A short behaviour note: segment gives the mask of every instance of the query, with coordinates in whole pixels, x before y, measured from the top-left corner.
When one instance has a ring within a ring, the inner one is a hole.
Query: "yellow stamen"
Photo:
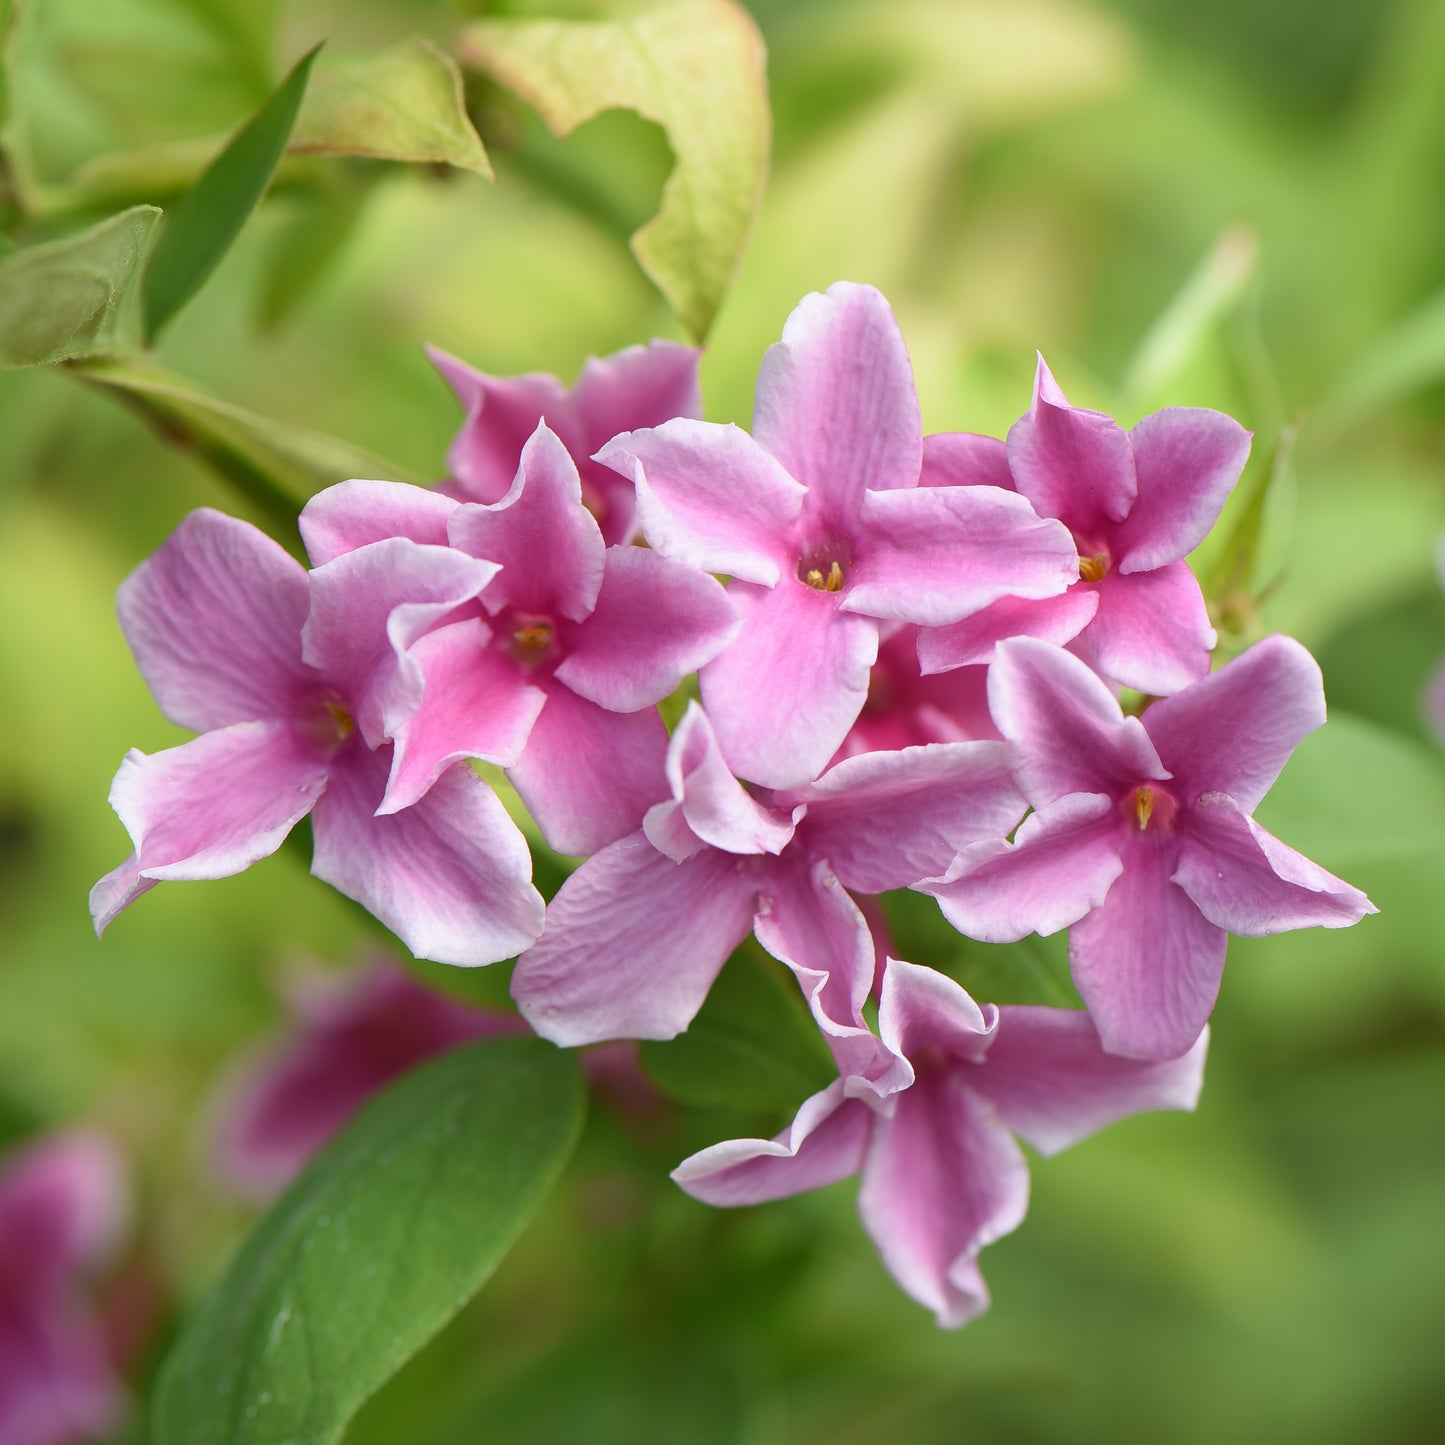
[[[523,663],[536,663],[544,657],[552,644],[555,629],[550,622],[541,621],[517,628],[512,635],[514,654]]]
[[[1146,830],[1153,812],[1155,799],[1153,790],[1147,787],[1142,786],[1137,789],[1135,804],[1135,813],[1140,831]]]
[[[806,584],[816,590],[834,593],[841,591],[843,584],[843,573],[839,561],[833,560],[826,575],[817,567],[808,569],[804,577]]]
[[[1080,558],[1079,569],[1080,579],[1087,582],[1095,583],[1101,580],[1109,570],[1109,560],[1106,554],[1100,553],[1092,556]]]
[[[329,699],[325,704],[326,709],[332,719],[339,737],[337,741],[345,741],[354,730],[355,726],[354,720],[348,711],[337,702]]]

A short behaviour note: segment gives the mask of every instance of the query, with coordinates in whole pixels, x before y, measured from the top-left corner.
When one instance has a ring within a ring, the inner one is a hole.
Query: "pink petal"
[[[920,485],[927,487],[950,486],[991,486],[1011,491],[1015,489],[1008,463],[1007,447],[1004,441],[992,437],[969,433],[947,433],[925,436],[923,440],[923,457]]]
[[[75,1445],[82,1440],[115,1439],[124,1413],[126,1396],[115,1374],[103,1325],[82,1302],[67,1300],[41,1310],[0,1312],[0,1438],[8,1445]]]
[[[1205,794],[1188,810],[1178,867],[1172,877],[1210,922],[1237,935],[1255,937],[1311,926],[1334,928],[1350,926],[1377,910],[1364,894],[1280,842],[1246,815],[1235,800],[1221,794]]]
[[[739,428],[678,418],[659,427],[618,435],[596,454],[596,460],[631,478],[637,487],[639,520],[649,543],[660,553],[699,568],[771,587],[797,566],[795,528],[806,492],[771,455]]]
[[[621,714],[602,709],[549,679],[538,679],[548,696],[518,760],[507,774],[553,850],[570,855],[586,855],[640,827],[647,809],[668,794],[664,770],[668,741],[666,729],[655,709]]]
[[[1079,540],[1081,548],[1098,546],[1113,531],[1113,525],[1128,516],[1137,496],[1135,466],[1128,436],[1107,414],[1070,406],[1041,357],[1036,370],[1034,397],[1030,411],[1009,430],[1006,452],[1016,489],[1031,501],[1041,516],[1059,518]]]
[[[91,891],[90,904],[97,933],[102,933],[115,916],[158,881],[212,879],[234,875],[275,851],[298,820],[310,812],[326,785],[328,761],[324,753],[284,723],[249,722],[206,733],[188,743],[149,756],[132,749],[111,784],[110,800],[136,847],[130,859],[99,881]]]
[[[449,533],[452,544],[463,551],[501,565],[501,573],[483,600],[493,614],[508,606],[523,614],[580,621],[592,611],[602,584],[605,548],[596,522],[583,505],[577,468],[557,436],[541,422],[523,450],[516,478],[507,495],[493,505],[465,505],[452,516]]]
[[[531,883],[531,858],[524,838],[490,788],[464,764],[445,771],[417,804],[391,816],[376,816],[390,766],[389,750],[370,752],[354,738],[334,764],[327,792],[315,811],[313,873],[370,910],[420,958],[464,966],[484,965],[519,954],[540,935],[544,902]]]
[[[607,549],[603,582],[592,614],[577,628],[554,675],[574,692],[611,711],[630,712],[656,704],[676,689],[684,678],[718,654],[738,631],[739,620],[722,587],[709,575],[641,547],[618,546]]]
[[[1193,1110],[1202,1086],[1208,1030],[1180,1057],[1156,1062],[1121,1058],[1105,1052],[1091,1017],[1082,1011],[1006,1005],[999,1010],[999,1026],[982,1067],[970,1084],[991,1101],[1002,1123],[1045,1155],[1052,1155],[1117,1120],[1139,1112],[1163,1109]]]
[[[1209,673],[1211,651],[1217,642],[1197,580],[1186,562],[1174,561],[1152,571],[1125,574],[1115,568],[1092,586],[1098,598],[1097,612],[1077,638],[1074,649],[1106,677],[1143,692],[1163,696],[1179,691]]]
[[[799,826],[799,842],[814,857],[826,857],[847,886],[866,894],[906,887],[944,872],[962,848],[987,838],[1001,838],[1013,829],[1027,807],[1012,778],[1007,748],[1000,742],[962,742],[909,748],[898,752],[865,754],[837,764],[814,783],[790,796],[809,807]]]
[[[384,481],[349,480],[330,487],[310,498],[297,522],[313,566],[320,566],[362,546],[392,537],[404,537],[425,545],[447,546],[447,524],[458,503],[430,489]]]
[[[1109,687],[1082,661],[1059,648],[1031,638],[1017,638],[1001,644],[989,677],[989,700],[994,719],[1004,737],[1017,745],[1016,773],[1027,797],[1038,807],[1071,792],[1118,794],[1141,781],[1169,778],[1140,720],[1124,716]]]
[[[698,374],[701,350],[668,340],[656,339],[644,345],[632,346],[604,358],[588,357],[572,393],[579,427],[593,450],[620,432],[654,426],[677,417],[697,418],[703,413]]]
[[[379,813],[393,813],[416,802],[447,767],[462,759],[475,758],[507,767],[519,760],[547,694],[523,680],[515,663],[495,650],[490,629],[480,618],[474,617],[440,626],[415,642],[408,655],[425,679],[419,708],[397,730],[390,782]]]
[[[770,787],[795,787],[815,778],[838,748],[860,712],[867,695],[869,671],[877,655],[878,624],[872,620],[836,610],[837,596],[789,578],[772,591],[734,582],[727,591],[744,622],[732,645],[700,671],[701,696],[728,762],[737,775]]]
[[[1070,935],[1070,961],[1074,983],[1090,1011],[1106,1052],[1136,1059],[1172,1059],[1188,1051],[1203,1030],[1217,997],[1228,935],[1206,919],[1186,893],[1170,880],[1177,864],[1171,851],[1142,838],[1126,855],[1125,866],[1103,904],[1074,926]]]
[[[806,512],[826,527],[848,530],[868,489],[916,488],[921,468],[921,425],[910,361],[893,313],[881,293],[870,286],[838,282],[825,293],[813,293],[803,299],[785,324],[781,342],[768,349],[758,375],[753,431],[756,441],[809,490]]]
[[[617,1038],[670,1038],[684,1030],[696,1014],[727,957],[750,930],[758,883],[751,865],[710,848],[679,864],[655,851],[639,831],[604,848],[569,877],[549,906],[544,935],[519,961],[512,980],[512,996],[537,1033],[564,1047]]]
[[[1038,518],[1030,504],[1015,493],[979,486],[866,493],[856,533],[856,556],[846,576],[841,605],[848,611],[934,626],[956,622],[1005,596],[1046,597],[1060,594],[1078,578],[1078,554],[1066,529],[1056,521]]]
[[[1326,721],[1323,682],[1318,665],[1301,643],[1276,634],[1261,641],[1206,678],[1146,709],[1144,726],[1176,778],[1181,796],[1220,791],[1232,797],[1246,813],[1252,812],[1267,793],[1299,741]]]
[[[241,722],[291,716],[300,693],[315,686],[315,675],[301,661],[301,631],[310,605],[305,572],[282,548],[251,525],[207,508],[191,513],[156,554],[138,567],[121,587],[117,602],[121,625],[143,676],[165,715],[180,726],[203,732]]]
[[[989,663],[999,642],[1014,636],[1031,636],[1057,645],[1071,641],[1092,619],[1098,607],[1098,591],[1088,584],[1074,584],[1058,596],[1041,599],[1003,597],[961,621],[947,626],[922,629],[918,642],[918,657],[923,674],[935,674],[967,665]]]
[[[890,958],[885,967],[879,1007],[879,1034],[887,1046],[901,1056],[920,1060],[933,1051],[955,1064],[979,1063],[985,1058],[996,1035],[998,1012],[991,1004],[981,1008],[958,983],[933,969]]]
[[[1251,434],[1224,413],[1201,408],[1170,407],[1145,417],[1129,432],[1139,491],[1129,515],[1113,534],[1114,564],[1125,574],[1151,570],[1182,558],[1200,544],[1218,518],[1249,456]]]
[[[945,917],[966,936],[994,943],[1014,942],[1034,931],[1046,936],[1077,921],[1102,904],[1122,869],[1117,808],[1110,796],[1094,794],[1070,794],[1034,812],[1018,828],[1014,842],[982,841],[964,849],[944,876],[920,883],[917,890],[935,896]]]

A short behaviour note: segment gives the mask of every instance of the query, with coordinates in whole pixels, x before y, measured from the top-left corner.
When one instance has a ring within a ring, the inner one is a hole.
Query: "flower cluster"
[[[794,973],[839,1071],[778,1139],[725,1142],[684,1162],[674,1177],[694,1195],[724,1205],[776,1197],[861,1172],[862,1217],[895,1277],[950,1325],[987,1304],[976,1254],[1022,1219],[1028,1176],[1014,1133],[1046,1154],[1129,1112],[1193,1105],[1228,935],[1351,924],[1373,909],[1366,898],[1267,834],[1251,815],[1297,742],[1325,719],[1320,670],[1299,643],[1273,636],[1211,673],[1215,636],[1186,556],[1212,527],[1247,457],[1249,435],[1220,412],[1174,407],[1124,430],[1104,414],[1072,407],[1040,361],[1032,404],[1004,441],[965,434],[923,437],[908,355],[887,302],[872,288],[841,283],[802,302],[761,364],[753,432],[697,420],[696,352],[662,342],[590,363],[571,395],[546,376],[499,381],[436,357],[468,413],[440,489],[351,480],[317,495],[300,517],[309,570],[248,525],[198,512],[122,588],[121,623],[162,709],[202,736],[155,756],[129,754],[111,794],[136,849],[92,894],[100,928],[157,880],[230,875],[273,850],[302,815],[313,814],[316,874],[367,906],[423,958],[476,966],[519,954],[512,994],[535,1031],[561,1045],[676,1036],[695,1016],[728,955],[749,933]],[[942,973],[890,957],[865,915],[869,896],[901,888],[931,895],[961,933],[989,942],[1070,928],[1070,964],[1087,1012],[978,1004]],[[553,850],[586,857],[543,912],[524,838],[468,760],[501,766]],[[696,692],[670,736],[657,706],[697,673]],[[1152,699],[1126,713],[1122,688]]]

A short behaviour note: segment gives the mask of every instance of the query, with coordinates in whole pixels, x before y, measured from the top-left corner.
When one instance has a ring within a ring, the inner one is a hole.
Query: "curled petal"
[[[370,543],[401,536],[426,545],[447,546],[447,524],[458,503],[435,491],[405,484],[383,481],[349,480],[323,490],[308,501],[297,522],[313,566],[317,567]]]
[[[920,1059],[929,1051],[940,1053],[957,1063],[978,1064],[986,1058],[997,1034],[998,1010],[992,1005],[979,1006],[956,981],[932,969],[890,957],[885,968],[879,1006],[879,1032],[885,1044],[901,1056]]]

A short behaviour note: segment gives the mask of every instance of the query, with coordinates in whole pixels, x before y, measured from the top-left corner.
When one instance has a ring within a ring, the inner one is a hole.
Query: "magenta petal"
[[[1027,1209],[1029,1175],[1021,1151],[988,1105],[964,1083],[962,1070],[939,1067],[921,1074],[913,1087],[898,1095],[894,1117],[877,1122],[863,1167],[858,1207],[866,1228],[891,1273],[911,1296],[934,1311],[941,1326],[957,1327],[986,1309],[989,1301],[975,1262],[981,1249],[1019,1226]]]
[[[1013,829],[1027,804],[1013,781],[1005,745],[984,741],[929,745],[893,752],[864,754],[836,764],[815,783],[789,796],[809,806],[799,826],[800,840],[813,857],[826,857],[847,886],[867,894],[905,887],[943,873],[961,849],[987,838],[1001,838]]]
[[[370,910],[420,958],[464,966],[484,965],[517,955],[535,940],[542,930],[544,903],[531,882],[531,858],[524,838],[490,788],[464,764],[448,769],[417,804],[391,816],[374,816],[385,789],[390,751],[370,752],[353,739],[334,764],[328,789],[314,813],[313,873]]]
[[[973,433],[946,433],[924,436],[922,469],[919,485],[927,487],[950,486],[993,486],[1009,491],[1015,490],[1009,466],[1006,443],[1000,439]]]
[[[1085,547],[1097,545],[1132,510],[1137,494],[1135,467],[1128,436],[1107,414],[1071,407],[1040,356],[1036,372],[1034,398],[1030,411],[1008,431],[1007,456],[1016,489],[1032,503],[1040,515],[1060,519]]]
[[[806,492],[775,459],[739,428],[679,418],[659,427],[618,435],[596,454],[596,460],[631,478],[637,487],[639,516],[647,540],[658,552],[709,572],[716,572],[771,587],[796,566],[794,531]]]
[[[1107,795],[1071,794],[1034,812],[1018,827],[1014,843],[982,841],[963,850],[944,876],[918,884],[918,890],[936,897],[946,918],[968,937],[998,943],[1017,941],[1032,931],[1047,935],[1074,923],[1103,902],[1123,868],[1115,803]]]
[[[121,624],[141,672],[165,715],[178,725],[202,732],[236,723],[289,716],[300,693],[316,681],[301,659],[301,632],[310,605],[306,576],[299,564],[276,543],[249,524],[205,508],[190,514],[156,554],[138,567],[121,586],[117,602]]]
[[[1076,584],[1057,596],[1038,600],[1006,596],[955,624],[922,629],[918,641],[918,659],[923,674],[930,675],[968,665],[991,662],[998,643],[1011,637],[1032,636],[1057,645],[1072,641],[1092,619],[1098,607],[1098,593],[1092,586]]]
[[[772,591],[734,582],[727,593],[743,617],[743,627],[731,645],[699,672],[702,698],[727,761],[738,776],[770,787],[794,787],[815,779],[839,747],[866,700],[870,669],[878,653],[878,624],[871,619],[835,610],[837,594],[820,591],[789,578]]]
[[[1172,877],[1210,922],[1237,935],[1255,937],[1311,926],[1335,928],[1351,926],[1368,913],[1378,912],[1363,893],[1331,874],[1276,839],[1242,812],[1236,800],[1221,794],[1205,794],[1189,809],[1178,867]]]
[[[1078,554],[1067,531],[1059,522],[1039,517],[1020,495],[995,488],[955,487],[866,493],[856,533],[857,555],[847,575],[841,606],[866,615],[936,626],[956,622],[1005,596],[1046,597],[1060,594],[1078,578]]]
[[[1073,981],[1093,1016],[1103,1046],[1109,1053],[1137,1059],[1177,1058],[1192,1046],[1205,1026],[1217,996],[1226,951],[1227,933],[1207,920],[1186,893],[1170,879],[1175,865],[1169,851],[1142,840],[1126,856],[1124,869],[1103,904],[1071,929],[1069,950]]]
[[[809,489],[808,514],[837,528],[846,528],[855,516],[866,491],[916,487],[921,469],[921,425],[911,365],[899,328],[887,301],[874,287],[839,281],[825,293],[811,293],[798,304],[785,325],[781,341],[767,350],[758,375],[753,432],[758,443]]]
[[[1278,634],[1262,640],[1217,671],[1185,690],[1148,707],[1143,724],[1176,778],[1181,796],[1214,791],[1229,794],[1247,814],[1260,803],[1300,740],[1326,721],[1323,683],[1318,664],[1300,643]]]
[[[581,866],[564,884],[548,908],[544,936],[519,960],[512,982],[512,996],[537,1033],[564,1047],[617,1038],[671,1038],[688,1027],[727,957],[751,929],[758,881],[751,871],[740,871],[738,859],[710,848],[679,864],[655,851],[640,832],[610,844]]]
[[[351,480],[332,486],[313,496],[299,515],[298,526],[313,566],[319,567],[341,555],[371,543],[393,537],[404,537],[421,544],[447,546],[447,524],[458,503],[430,489],[384,481]]]
[[[823,1187],[848,1177],[860,1169],[875,1116],[863,1102],[845,1097],[841,1079],[804,1102],[790,1126],[772,1140],[740,1139],[717,1144],[688,1157],[670,1175],[683,1190],[706,1203],[725,1207],[760,1203]]]
[[[134,842],[133,856],[97,883],[90,894],[91,911],[98,934],[129,904],[158,881],[212,879],[234,875],[276,850],[297,821],[311,811],[327,782],[327,761],[317,748],[309,746],[289,727],[280,723],[250,722],[210,732],[182,745],[149,756],[132,749],[111,784],[110,801]]]
[[[48,1301],[45,1309],[0,1311],[0,1439],[11,1445],[76,1445],[80,1442],[116,1438],[125,1409],[125,1394],[114,1372],[103,1324],[80,1301]]]
[[[654,426],[676,417],[699,417],[703,409],[697,371],[702,354],[699,349],[659,338],[647,344],[632,346],[603,358],[588,357],[573,390],[572,400],[580,432],[593,441],[591,449],[622,431]]]
[[[479,618],[468,618],[436,628],[418,640],[410,650],[410,660],[422,671],[424,687],[419,708],[397,729],[390,782],[379,812],[393,813],[416,802],[448,766],[462,759],[475,758],[503,766],[514,765],[524,749],[547,694],[523,680],[515,664],[492,647],[490,628]]]
[[[1176,1058],[1156,1061],[1121,1058],[1105,1052],[1089,1014],[1066,1009],[1006,1005],[1000,1009],[998,1029],[980,1071],[969,1082],[992,1102],[1002,1123],[1042,1153],[1050,1156],[1117,1120],[1139,1112],[1163,1109],[1193,1110],[1201,1088],[1208,1038],[1207,1029],[1187,1052]]]
[[[1154,569],[1184,557],[1202,541],[1218,518],[1248,458],[1251,434],[1224,413],[1201,408],[1170,407],[1145,417],[1129,433],[1137,477],[1138,496],[1129,514],[1113,535],[1114,564],[1126,574]]]
[[[1174,561],[1151,571],[1126,574],[1114,569],[1094,585],[1099,608],[1077,639],[1076,650],[1108,678],[1143,692],[1164,696],[1180,691],[1209,673],[1211,651],[1217,642],[1197,579],[1185,561]]]
[[[887,962],[880,993],[879,1032],[886,1045],[901,1056],[922,1059],[932,1052],[944,1055],[953,1063],[976,1064],[985,1058],[996,1035],[998,1012],[991,1004],[981,1008],[957,982],[935,970],[890,957]]]
[[[607,548],[603,581],[592,613],[576,630],[554,675],[576,693],[614,712],[631,712],[656,704],[673,691],[685,677],[719,653],[737,632],[740,622],[723,588],[709,575],[641,547]]]

